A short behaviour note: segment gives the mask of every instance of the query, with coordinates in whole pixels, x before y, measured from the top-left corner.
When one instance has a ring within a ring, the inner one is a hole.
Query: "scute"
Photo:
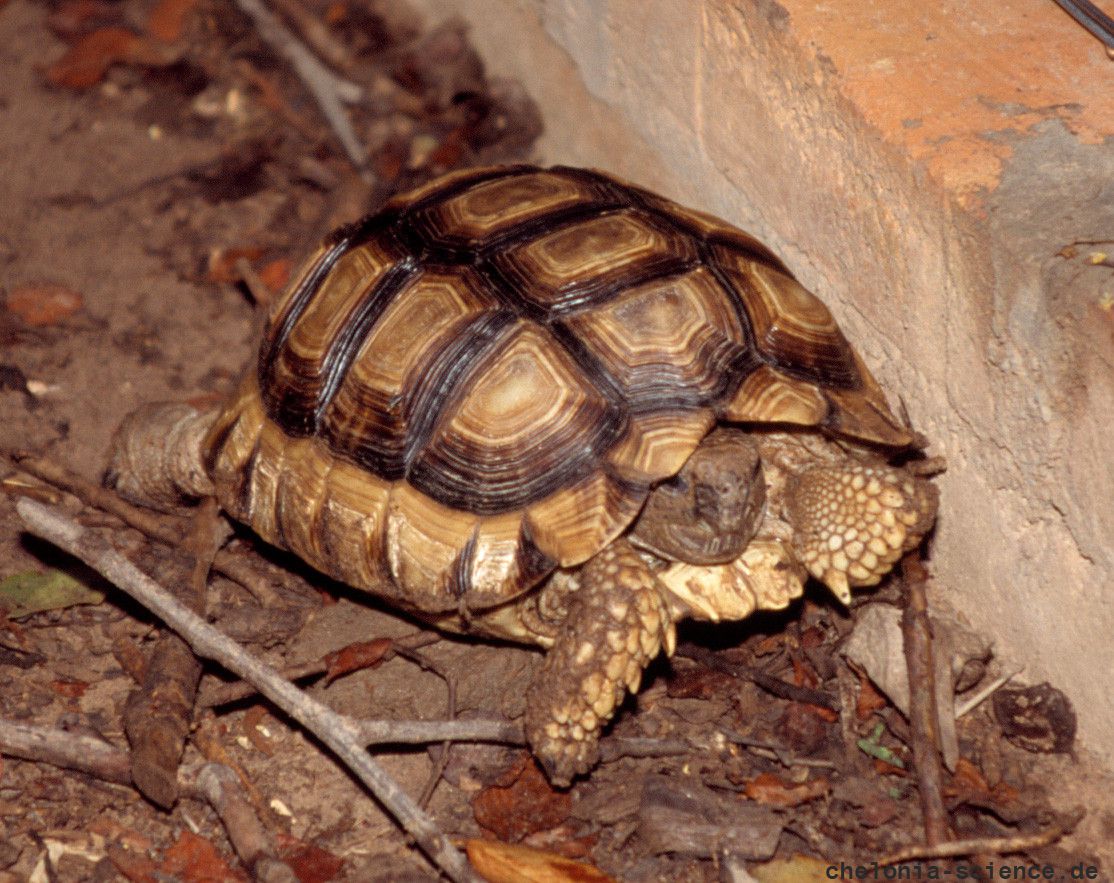
[[[461,171],[391,200],[381,213],[337,231],[309,258],[273,309],[256,364],[210,432],[207,456],[219,497],[231,514],[338,579],[428,612],[497,604],[529,589],[555,567],[582,564],[628,528],[654,484],[678,471],[716,421],[797,423],[885,445],[907,446],[912,438],[890,411],[881,391],[822,304],[800,286],[765,246],[723,221],[591,170],[515,166]]]

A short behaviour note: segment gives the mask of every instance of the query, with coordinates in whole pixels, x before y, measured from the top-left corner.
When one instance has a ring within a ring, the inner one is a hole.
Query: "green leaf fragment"
[[[10,575],[0,580],[0,615],[5,614],[10,618],[17,619],[39,612],[66,608],[78,605],[98,604],[104,601],[104,593],[89,588],[71,576],[58,570],[51,570],[46,572],[26,571]]]

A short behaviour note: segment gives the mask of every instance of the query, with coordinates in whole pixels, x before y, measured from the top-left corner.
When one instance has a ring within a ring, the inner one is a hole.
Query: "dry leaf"
[[[258,272],[259,277],[271,292],[278,292],[285,288],[289,280],[292,270],[292,262],[286,258],[279,258],[264,265]]]
[[[268,715],[267,709],[261,705],[255,705],[247,711],[243,719],[242,724],[245,736],[257,750],[269,757],[273,756],[276,750],[276,745],[273,739],[263,733],[261,726]]]
[[[12,290],[7,298],[6,305],[9,311],[20,317],[26,324],[37,327],[53,326],[70,317],[83,307],[83,298],[81,294],[65,286],[51,283],[42,283],[21,286]]]
[[[749,869],[751,874],[759,883],[814,883],[821,880],[829,879],[828,874],[829,862],[802,855],[797,855],[787,860],[774,860]]]
[[[278,833],[276,840],[282,859],[292,868],[300,883],[327,883],[340,875],[345,866],[344,860],[312,843],[302,841],[288,834]]]
[[[165,43],[173,43],[180,39],[184,31],[186,22],[190,14],[197,5],[197,0],[161,0],[158,4],[153,8],[148,19],[147,30],[150,35]]]
[[[793,807],[826,795],[831,787],[827,778],[823,777],[797,784],[787,782],[772,773],[762,773],[745,783],[744,794],[750,799],[765,805],[784,807]]]
[[[530,834],[556,827],[566,821],[571,812],[572,797],[569,792],[559,792],[552,789],[530,755],[523,753],[519,761],[507,770],[493,785],[478,793],[472,801],[473,812],[478,825],[501,840],[511,842],[518,842]]]
[[[864,673],[856,668],[855,673],[859,681],[859,690],[856,705],[856,717],[858,721],[863,721],[870,717],[873,712],[887,706],[887,699],[875,689],[872,683]]]
[[[58,570],[51,570],[44,573],[25,571],[8,576],[0,580],[0,613],[12,618],[20,618],[39,612],[62,609],[78,605],[101,604],[105,599],[104,593],[87,587],[69,575]]]
[[[121,27],[106,27],[92,32],[79,39],[64,55],[47,70],[47,78],[52,85],[75,89],[86,89],[100,82],[112,64],[128,59],[139,38],[134,32]]]
[[[469,839],[465,843],[467,855],[474,868],[489,883],[617,883],[614,879],[591,865],[551,853],[526,847],[478,839]]]
[[[162,873],[176,877],[184,883],[225,883],[227,881],[248,881],[248,877],[240,870],[230,867],[210,841],[188,831],[182,831],[175,842],[165,851],[163,861],[159,869]]]
[[[71,699],[77,699],[82,697],[88,689],[89,685],[88,682],[68,679],[53,679],[50,685],[52,690],[59,695]]]
[[[325,684],[331,683],[338,677],[358,670],[374,668],[380,664],[393,644],[390,638],[380,638],[367,642],[357,642],[325,655],[324,660],[327,667],[325,678]]]

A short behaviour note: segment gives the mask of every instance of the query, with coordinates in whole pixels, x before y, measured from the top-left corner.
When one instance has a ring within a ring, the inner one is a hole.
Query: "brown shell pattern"
[[[308,260],[273,310],[256,365],[211,432],[209,461],[219,494],[232,514],[336,578],[426,611],[489,606],[524,592],[555,567],[581,564],[627,528],[654,483],[677,472],[716,420],[813,425],[872,442],[903,447],[912,440],[891,414],[883,395],[821,302],[799,285],[762,244],[728,224],[591,170],[514,166],[459,172],[389,202],[382,212],[338,231]]]

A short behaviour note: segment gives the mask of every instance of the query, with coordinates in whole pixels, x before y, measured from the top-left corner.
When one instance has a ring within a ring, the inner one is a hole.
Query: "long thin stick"
[[[96,535],[88,532],[57,510],[28,499],[19,500],[16,510],[31,531],[76,556],[162,619],[188,642],[197,655],[215,660],[239,676],[256,684],[263,694],[322,740],[360,779],[437,866],[455,881],[476,881],[465,857],[434,824],[434,822],[365,751],[357,724],[313,699],[285,680],[270,666],[265,665],[190,611]]]
[[[342,103],[361,100],[363,90],[359,86],[332,73],[258,0],[235,0],[240,9],[252,19],[261,37],[279,53],[285,56],[313,96],[326,120],[332,128],[356,168],[367,175],[367,152],[355,134]]]

